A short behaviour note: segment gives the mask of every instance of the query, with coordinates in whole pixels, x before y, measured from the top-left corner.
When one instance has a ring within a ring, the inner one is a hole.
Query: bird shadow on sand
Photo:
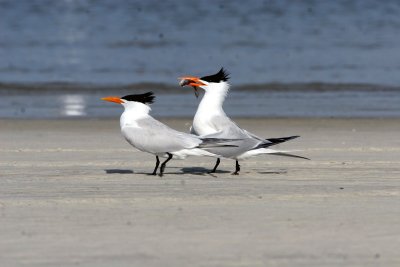
[[[106,174],[132,174],[135,173],[131,170],[121,169],[105,169],[104,172],[105,170]]]
[[[185,174],[202,175],[211,175],[216,174],[229,173],[229,171],[226,171],[218,170],[214,173],[210,173],[210,169],[201,167],[183,167],[185,168],[181,168],[182,173]]]
[[[278,170],[276,171],[260,171],[256,173],[263,174],[287,174],[287,170]]]
[[[214,173],[209,173],[211,169],[200,167],[185,167],[180,169],[182,171],[174,171],[174,169],[178,169],[180,168],[174,167],[167,167],[165,171],[165,174],[169,174],[182,175],[186,174],[197,175],[209,175],[213,176],[217,174],[231,173],[228,171],[218,170]],[[125,169],[106,169],[104,170],[106,174],[136,174],[153,175],[149,172],[134,172],[133,170]]]
[[[207,175],[214,176],[218,174],[222,174],[231,173],[230,171],[220,170],[218,170],[214,173],[209,173],[211,169],[200,167],[188,167],[180,168],[181,172],[177,171],[173,171],[172,169],[179,169],[175,167],[169,167],[169,173],[167,168],[165,174],[170,174],[181,175],[185,174],[198,175]],[[137,174],[152,175],[151,173],[147,172],[134,172],[133,170],[125,169],[105,169],[106,174]],[[259,171],[256,173],[261,174],[287,174],[287,170],[279,170],[275,171]]]
[[[181,172],[177,170],[180,168],[174,167],[167,167],[164,174],[169,174],[182,175],[186,174],[201,175],[207,175],[209,170],[204,168],[196,168],[198,167],[190,168],[183,168],[182,167]],[[136,172],[132,170],[126,169],[106,169],[104,170],[106,174],[139,174],[144,175],[153,176],[149,169],[149,172]],[[158,175],[159,171],[157,171]]]

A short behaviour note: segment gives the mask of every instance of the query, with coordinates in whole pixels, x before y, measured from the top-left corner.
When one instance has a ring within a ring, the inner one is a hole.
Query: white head
[[[204,89],[206,93],[213,94],[215,93],[218,94],[226,95],[229,89],[229,82],[228,84],[229,75],[222,67],[217,73],[212,75],[206,76],[199,78],[200,77],[189,76],[181,77],[180,86],[191,86],[194,88],[196,97],[198,97],[198,93],[197,89],[199,88]]]
[[[149,92],[142,94],[128,95],[121,97],[109,96],[101,99],[105,101],[117,103],[123,105],[125,109],[125,111],[130,111],[138,114],[148,114],[151,109],[149,105],[153,103],[155,98],[153,92]]]

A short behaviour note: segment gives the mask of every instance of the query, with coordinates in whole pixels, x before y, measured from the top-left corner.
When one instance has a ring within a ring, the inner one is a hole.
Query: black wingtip
[[[291,136],[289,137],[274,138],[264,139],[269,142],[262,143],[252,149],[253,150],[263,148],[265,148],[279,144],[299,137],[301,136]]]
[[[301,137],[297,135],[295,136],[285,137],[277,138],[273,138],[265,139],[268,141],[274,144],[277,144],[285,142],[296,138]]]

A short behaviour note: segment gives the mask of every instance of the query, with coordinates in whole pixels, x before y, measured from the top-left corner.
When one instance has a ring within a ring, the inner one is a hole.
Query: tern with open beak
[[[235,172],[231,173],[235,175],[239,174],[240,168],[239,161],[244,159],[262,154],[266,154],[301,158],[308,159],[303,157],[287,153],[288,152],[271,149],[268,147],[291,140],[298,137],[297,135],[293,136],[277,138],[271,138],[265,139],[257,136],[241,128],[226,115],[222,106],[230,87],[228,81],[230,75],[222,68],[215,74],[202,77],[187,76],[179,78],[181,86],[192,86],[195,90],[197,96],[198,87],[206,92],[205,93],[199,105],[190,130],[192,134],[201,135],[208,135],[217,138],[236,138],[241,140],[234,143],[238,146],[223,150],[216,148],[208,151],[221,155],[225,158],[228,158],[236,160]],[[211,173],[215,172],[220,162],[219,157]]]

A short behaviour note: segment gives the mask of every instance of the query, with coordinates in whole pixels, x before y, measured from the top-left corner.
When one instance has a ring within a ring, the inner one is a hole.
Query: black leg
[[[157,174],[157,170],[160,162],[159,159],[158,155],[157,157],[156,155],[156,165],[154,170],[152,174],[150,175],[156,175]]]
[[[215,173],[218,166],[219,166],[220,162],[220,158],[217,158],[216,164],[215,165],[213,169],[214,170],[212,170],[208,173]]]
[[[167,162],[172,159],[173,155],[169,153],[167,153],[168,157],[161,165],[160,170],[159,176],[162,177],[164,172],[165,167]]]
[[[236,160],[236,167],[235,172],[232,173],[232,175],[239,175],[240,167],[239,162],[238,164],[238,160]]]

